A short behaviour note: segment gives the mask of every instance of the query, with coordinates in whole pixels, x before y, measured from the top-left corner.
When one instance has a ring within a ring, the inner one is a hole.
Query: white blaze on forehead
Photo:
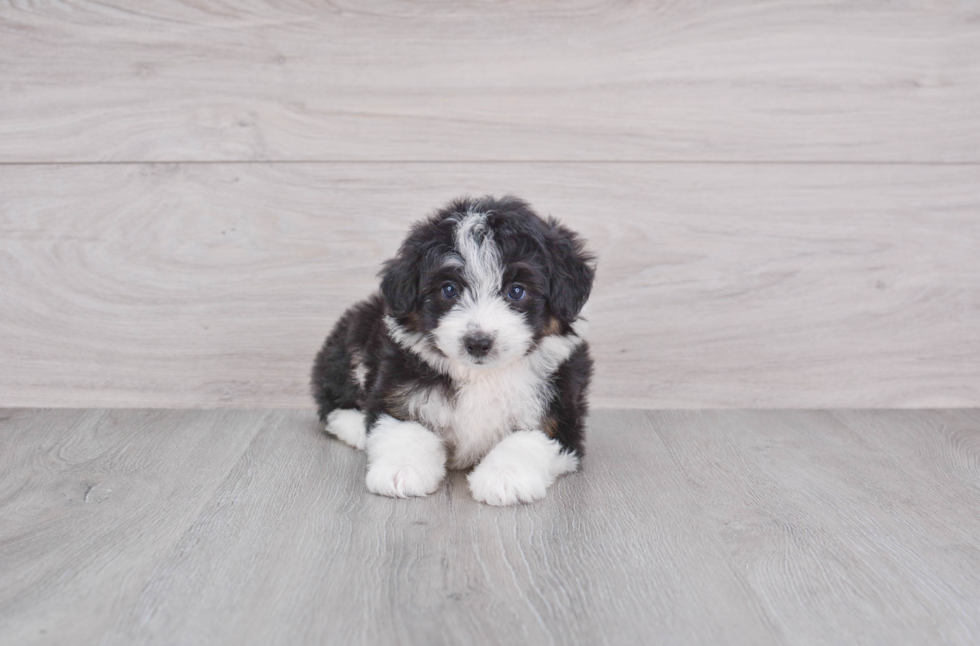
[[[533,341],[533,332],[522,314],[510,307],[501,292],[503,273],[499,249],[487,222],[487,214],[469,212],[457,222],[455,230],[455,250],[447,257],[447,264],[459,259],[465,284],[452,308],[440,317],[439,323],[431,334],[437,348],[452,361],[468,366],[490,367],[505,365],[521,357],[530,347]],[[489,335],[492,340],[491,350],[485,358],[478,360],[468,354],[465,344],[466,336],[475,332]]]
[[[443,268],[463,268],[464,264],[463,260],[458,256],[454,254],[450,254],[444,258],[442,265]]]
[[[501,286],[503,271],[500,262],[499,251],[486,220],[486,215],[479,213],[468,213],[457,225],[455,236],[456,249],[464,263],[463,271],[473,297],[485,297],[497,294]]]

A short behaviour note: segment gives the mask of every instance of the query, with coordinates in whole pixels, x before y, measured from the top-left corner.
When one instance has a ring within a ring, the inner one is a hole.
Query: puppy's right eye
[[[458,294],[456,286],[451,283],[447,283],[442,286],[441,291],[443,297],[449,300],[454,299]]]

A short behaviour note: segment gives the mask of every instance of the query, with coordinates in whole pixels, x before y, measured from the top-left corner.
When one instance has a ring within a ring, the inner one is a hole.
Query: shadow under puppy
[[[594,277],[593,259],[584,249],[578,236],[551,218],[543,220],[525,202],[510,196],[501,198],[458,199],[412,228],[395,257],[384,264],[380,293],[351,307],[339,320],[315,359],[311,388],[327,431],[368,455],[367,490],[393,497],[424,496],[437,490],[448,468],[474,468],[467,478],[474,499],[497,506],[539,500],[558,476],[576,470],[583,451],[584,423],[592,364],[579,315],[590,293]]]

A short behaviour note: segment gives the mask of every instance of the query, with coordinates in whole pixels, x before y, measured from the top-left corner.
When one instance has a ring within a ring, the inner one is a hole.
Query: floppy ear
[[[549,302],[553,314],[563,322],[570,323],[574,321],[589,297],[595,274],[594,257],[585,251],[578,235],[561,225],[554,218],[549,218],[547,235],[549,252],[551,257],[551,269]]]
[[[393,258],[386,261],[382,270],[381,292],[389,310],[393,316],[398,317],[404,316],[414,310],[418,299],[420,274],[419,269],[420,249],[410,241],[406,241],[399,250],[398,254]]]

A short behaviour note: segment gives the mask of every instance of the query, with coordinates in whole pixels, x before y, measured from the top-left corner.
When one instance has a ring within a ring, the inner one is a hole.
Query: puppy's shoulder
[[[565,361],[560,364],[555,373],[556,379],[569,385],[573,384],[582,389],[587,387],[593,374],[594,366],[588,342],[582,339]]]
[[[375,293],[369,297],[349,307],[338,320],[335,326],[335,333],[342,335],[347,344],[364,346],[371,337],[384,332],[384,302],[379,293]]]

